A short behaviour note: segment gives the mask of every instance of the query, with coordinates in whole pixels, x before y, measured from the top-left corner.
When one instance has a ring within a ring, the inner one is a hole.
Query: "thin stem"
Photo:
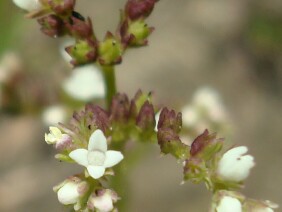
[[[116,84],[115,75],[114,66],[102,66],[103,73],[104,77],[104,81],[106,86],[106,104],[108,109],[110,108],[111,104],[112,98],[116,93]]]

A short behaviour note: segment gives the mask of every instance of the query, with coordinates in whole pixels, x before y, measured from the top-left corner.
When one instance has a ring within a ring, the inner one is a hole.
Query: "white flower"
[[[103,98],[105,95],[105,89],[103,77],[101,71],[95,65],[91,64],[89,65],[85,65],[74,69],[71,76],[63,82],[63,90],[70,96],[78,100],[83,101],[87,101],[91,100],[95,98]]]
[[[220,201],[216,209],[216,212],[242,212],[242,207],[241,203],[238,199],[228,196],[224,196]]]
[[[88,171],[89,175],[95,179],[97,179],[103,176],[105,172],[105,169],[113,166],[117,164],[124,158],[121,152],[117,151],[107,150],[107,142],[106,138],[101,130],[95,130],[90,137],[88,146],[88,150],[84,149],[77,149],[73,151],[69,154],[70,158],[71,158],[79,164],[86,167]]]
[[[16,5],[22,9],[29,11],[31,11],[38,10],[42,8],[42,3],[41,5],[40,0],[13,0],[13,1]]]
[[[91,195],[88,201],[88,206],[92,209],[96,208],[97,209],[101,212],[107,212],[112,211],[114,207],[113,204],[115,202],[119,199],[118,198],[117,194],[113,191],[109,189],[103,189],[105,190],[100,190],[97,195],[94,193]]]
[[[67,116],[66,110],[65,107],[64,107],[60,105],[53,105],[55,106],[51,106],[45,109],[42,114],[42,119],[45,125],[46,123],[47,127],[48,125],[52,125],[56,124],[60,122],[64,122]]]
[[[84,181],[77,177],[74,176],[67,179],[63,182],[54,188],[54,192],[55,190],[57,193],[58,198],[59,202],[65,205],[74,204],[78,203],[80,198],[88,191],[89,187],[86,181]]]
[[[255,165],[253,156],[249,155],[243,155],[248,151],[247,147],[243,146],[239,146],[229,150],[223,156],[220,160],[218,166],[217,172],[222,179],[230,181],[234,181],[238,182],[246,179],[248,176],[251,168]]]
[[[66,134],[62,134],[62,132],[56,127],[49,127],[50,133],[46,134],[45,132],[45,140],[47,144],[55,144],[56,149],[63,149],[71,145],[72,141],[72,140],[70,136]]]

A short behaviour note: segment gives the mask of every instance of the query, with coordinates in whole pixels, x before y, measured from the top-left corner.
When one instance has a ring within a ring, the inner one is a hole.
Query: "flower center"
[[[89,151],[87,157],[88,161],[90,165],[101,166],[103,165],[105,160],[105,156],[104,152],[97,150],[93,150],[95,151]]]

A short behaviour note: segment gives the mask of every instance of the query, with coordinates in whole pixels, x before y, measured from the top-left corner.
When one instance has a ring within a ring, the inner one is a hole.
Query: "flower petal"
[[[103,176],[105,172],[105,167],[101,166],[87,166],[87,169],[89,173],[89,175],[95,179],[97,179]]]
[[[107,140],[102,131],[98,129],[99,130],[94,131],[90,137],[88,146],[88,150],[91,151],[95,150],[99,150],[103,152],[106,152],[107,150]]]
[[[71,158],[79,164],[86,167],[88,166],[88,162],[87,158],[88,152],[86,149],[77,149],[75,150],[71,152],[70,151],[69,157]]]
[[[119,163],[124,157],[122,153],[118,151],[117,151],[109,150],[111,151],[107,151],[106,154],[106,158],[104,163],[104,167],[109,168],[107,167],[111,167]]]

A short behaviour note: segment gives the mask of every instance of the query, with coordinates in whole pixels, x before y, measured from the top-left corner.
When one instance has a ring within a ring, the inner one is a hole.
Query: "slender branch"
[[[111,104],[112,98],[116,93],[116,86],[115,73],[114,66],[102,66],[103,73],[105,85],[106,85],[106,104],[108,109],[110,108]]]

